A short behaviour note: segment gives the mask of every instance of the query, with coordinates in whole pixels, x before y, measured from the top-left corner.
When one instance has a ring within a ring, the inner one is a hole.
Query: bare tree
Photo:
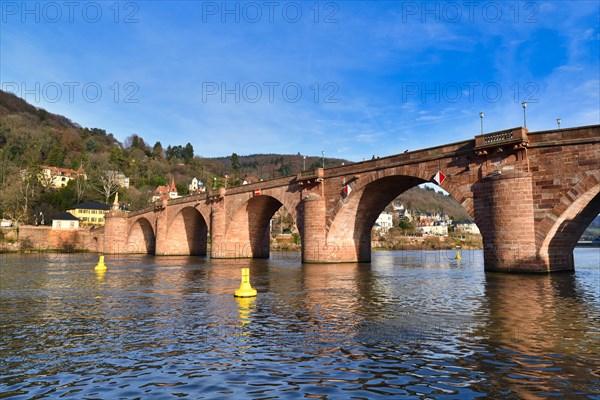
[[[117,192],[120,187],[118,175],[118,172],[114,170],[106,170],[98,172],[100,173],[96,175],[97,183],[96,189],[105,197],[105,202],[108,204],[111,197]]]
[[[76,176],[74,184],[77,203],[80,203],[82,200],[84,195],[87,190],[88,186],[88,182],[87,175],[83,174],[79,174]],[[81,168],[83,171],[83,162],[82,164],[82,168]]]
[[[102,154],[94,154],[95,157],[91,160],[91,171],[90,169],[91,178],[94,189],[104,196],[106,204],[108,204],[111,197],[119,190],[120,186],[119,172],[111,165],[106,155]]]
[[[30,213],[30,205],[38,193],[38,171],[34,169],[26,169],[19,171],[15,170],[14,173],[18,178],[2,187],[2,196],[0,196],[0,206],[5,216],[13,220],[16,226],[23,221],[27,221]]]

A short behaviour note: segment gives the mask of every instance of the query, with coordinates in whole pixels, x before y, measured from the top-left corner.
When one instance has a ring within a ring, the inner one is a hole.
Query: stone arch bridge
[[[302,262],[369,262],[371,256],[370,231],[380,212],[403,191],[432,179],[439,170],[447,176],[440,186],[461,203],[479,227],[483,237],[486,270],[519,271],[547,271],[570,270],[574,268],[572,251],[582,233],[600,211],[600,125],[533,132],[517,128],[481,135],[469,140],[343,166],[303,172],[298,175],[159,202],[146,209],[130,213],[111,211],[106,216],[104,253],[150,253],[160,255],[203,255],[207,253],[207,237],[211,238],[210,257],[218,258],[269,257],[269,220],[282,205],[291,213],[302,238]],[[347,197],[342,192],[346,186],[352,189]]]

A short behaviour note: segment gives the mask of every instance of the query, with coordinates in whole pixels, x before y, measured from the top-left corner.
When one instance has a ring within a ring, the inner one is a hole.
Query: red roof
[[[70,176],[84,174],[83,168],[80,166],[78,170],[76,171],[72,169],[64,168],[49,166],[40,166],[41,169],[45,169],[50,170],[51,174],[58,175],[64,174]]]

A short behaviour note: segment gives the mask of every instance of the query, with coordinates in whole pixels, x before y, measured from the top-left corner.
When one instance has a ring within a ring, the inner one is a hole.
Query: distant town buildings
[[[197,194],[206,192],[206,189],[204,181],[200,180],[195,177],[188,182],[188,188],[189,194]]]
[[[122,188],[129,188],[130,183],[130,179],[124,175],[124,174],[118,171],[110,171],[108,172],[112,173],[115,180],[119,185]]]
[[[394,205],[393,206],[395,212],[397,212],[399,218],[407,221],[410,222],[414,219],[413,214],[411,210],[410,209],[406,209],[402,203],[400,206]]]
[[[475,223],[469,222],[471,223],[458,223],[454,224],[454,228],[455,232],[459,232],[473,234],[480,234],[480,231],[478,227]]]
[[[152,198],[152,202],[164,199],[172,199],[181,197],[178,193],[177,189],[175,185],[174,178],[171,178],[171,185],[163,185],[157,187],[154,194]]]
[[[475,223],[471,222],[455,222],[446,214],[439,212],[428,212],[414,211],[407,208],[402,204],[398,205],[393,205],[394,210],[400,219],[411,223],[414,227],[416,231],[424,235],[443,236],[447,236],[451,227],[456,233],[471,234],[480,234],[479,229]]]
[[[98,202],[83,202],[66,211],[80,220],[82,226],[104,226],[105,222],[104,215],[110,210],[110,206],[106,204]]]
[[[85,180],[87,177],[81,166],[78,170],[48,166],[40,166],[39,180],[42,186],[46,187],[61,188],[66,186],[70,180],[75,179],[79,176],[83,176]]]
[[[421,221],[420,225],[415,228],[424,235],[435,236],[448,236],[448,226],[445,222],[437,221],[433,221],[427,220],[425,221]]]

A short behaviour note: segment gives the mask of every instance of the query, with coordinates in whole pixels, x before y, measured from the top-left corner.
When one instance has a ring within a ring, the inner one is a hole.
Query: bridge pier
[[[128,248],[128,216],[126,212],[118,210],[111,210],[105,214],[104,239],[103,252],[106,254],[122,254],[132,252]]]
[[[474,186],[474,192],[475,218],[483,237],[485,269],[489,271],[522,272],[546,272],[546,266],[537,258],[537,249],[535,241],[535,226],[534,217],[532,175],[526,171],[516,170],[508,170],[495,173],[484,178]]]
[[[156,238],[155,251],[155,255],[170,255],[170,249],[168,241],[168,203],[165,201],[163,201],[163,208],[159,211],[156,219],[155,234]]]
[[[211,219],[210,224],[210,235],[211,239],[210,254],[210,258],[235,258],[235,254],[228,254],[234,249],[227,249],[225,244],[226,228],[226,213],[225,200],[224,198],[213,203],[210,216]]]
[[[331,256],[330,252],[326,244],[326,201],[324,197],[316,194],[308,194],[302,199],[301,208],[302,206],[303,230],[301,237],[302,241],[302,261],[306,263],[315,263],[326,262]]]

